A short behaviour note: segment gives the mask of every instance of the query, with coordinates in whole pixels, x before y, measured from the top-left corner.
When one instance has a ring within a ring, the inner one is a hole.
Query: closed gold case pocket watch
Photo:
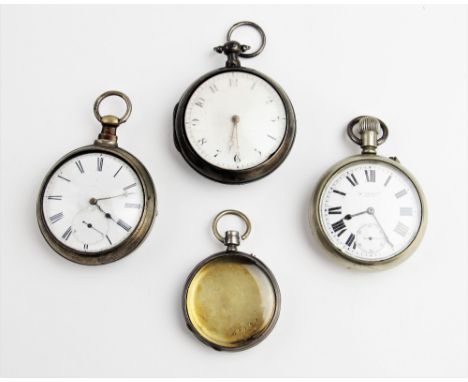
[[[94,144],[76,149],[63,157],[55,164],[46,176],[42,184],[37,202],[37,217],[40,230],[48,244],[59,254],[71,261],[81,264],[91,265],[106,264],[120,259],[132,252],[144,239],[149,231],[156,213],[156,194],[152,179],[143,164],[130,153],[118,147],[116,129],[130,117],[132,107],[129,98],[123,93],[116,91],[108,91],[97,98],[94,107],[95,115],[102,125],[102,130]],[[111,115],[100,116],[99,107],[104,98],[116,95],[125,101],[127,108],[126,113],[120,118]]]
[[[252,69],[242,67],[239,58],[251,58],[261,54],[266,42],[265,33],[257,24],[244,20],[232,26],[227,35],[227,41],[224,45],[214,48],[217,53],[224,53],[227,57],[226,66],[208,73],[197,80],[187,89],[174,109],[174,141],[176,147],[191,167],[206,177],[222,183],[235,184],[250,182],[262,178],[278,168],[287,156],[294,142],[296,125],[293,107],[285,91],[274,81],[262,73]],[[255,52],[245,53],[251,48],[231,39],[232,32],[240,26],[253,27],[259,32],[262,40],[261,46]]]
[[[213,232],[216,238],[227,246],[226,250],[210,256],[198,264],[190,274],[185,285],[183,297],[183,309],[186,322],[189,328],[199,340],[217,350],[239,351],[252,347],[264,339],[272,330],[278,318],[280,310],[280,291],[277,283],[272,273],[266,265],[253,255],[238,251],[237,247],[241,241],[248,237],[251,228],[249,219],[242,213],[236,210],[226,210],[219,213],[213,221]],[[230,214],[235,215],[243,219],[247,227],[245,232],[241,237],[238,231],[227,231],[223,237],[219,232],[217,226],[219,220],[224,216]]]
[[[347,127],[347,133],[351,140],[362,147],[362,154],[350,157],[333,166],[321,180],[315,192],[309,213],[311,225],[317,232],[320,239],[329,250],[350,263],[370,268],[380,268],[390,264],[394,265],[404,260],[416,249],[424,234],[427,218],[427,209],[423,192],[413,175],[401,165],[396,157],[387,158],[377,155],[377,147],[385,141],[388,135],[388,128],[381,120],[368,116],[361,116],[352,120]]]

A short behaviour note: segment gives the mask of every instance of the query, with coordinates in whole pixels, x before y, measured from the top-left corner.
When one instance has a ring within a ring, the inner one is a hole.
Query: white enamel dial
[[[187,136],[191,145],[199,156],[211,164],[220,168],[230,170],[240,170],[252,168],[267,160],[280,147],[286,131],[286,114],[285,107],[277,91],[267,82],[254,74],[238,71],[230,71],[213,76],[200,85],[190,98],[185,111],[185,127]]]
[[[320,198],[319,215],[320,221],[327,237],[334,247],[349,257],[362,261],[379,261],[386,260],[398,255],[410,245],[418,233],[422,221],[421,200],[416,188],[408,176],[396,167],[384,162],[370,161],[360,161],[344,167],[337,171],[327,183]]]
[[[134,170],[124,161],[114,155],[98,152],[94,152],[76,156],[63,163],[50,177],[44,191],[42,205],[44,218],[48,227],[57,240],[69,248],[82,252],[95,253],[113,248],[130,236],[141,219],[144,206],[144,194],[140,180]]]

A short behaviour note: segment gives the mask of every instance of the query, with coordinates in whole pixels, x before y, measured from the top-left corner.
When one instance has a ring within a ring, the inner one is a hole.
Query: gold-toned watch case
[[[212,255],[198,264],[188,278],[184,289],[183,302],[184,315],[189,328],[201,341],[217,350],[239,351],[247,349],[259,343],[269,334],[275,325],[279,316],[281,301],[279,287],[272,273],[266,265],[252,255],[236,251],[226,251]]]

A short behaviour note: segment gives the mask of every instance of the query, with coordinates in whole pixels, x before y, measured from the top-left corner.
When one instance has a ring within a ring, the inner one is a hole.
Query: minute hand
[[[97,201],[110,199],[119,197],[123,196],[127,196],[134,193],[132,192],[124,192],[124,193],[117,195],[108,197],[96,198],[93,200]]]
[[[370,213],[373,217],[375,221],[379,227],[385,238],[385,239],[389,245],[393,248],[394,248],[394,246],[390,241],[386,233],[376,216],[374,211],[371,212],[373,213]]]

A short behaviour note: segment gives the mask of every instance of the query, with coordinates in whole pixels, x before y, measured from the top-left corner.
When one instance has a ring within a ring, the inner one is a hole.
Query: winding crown
[[[369,116],[365,116],[359,120],[358,125],[359,134],[364,134],[364,132],[368,131],[372,131],[376,133],[376,134],[380,134],[382,130],[380,125],[380,121],[377,118]]]

